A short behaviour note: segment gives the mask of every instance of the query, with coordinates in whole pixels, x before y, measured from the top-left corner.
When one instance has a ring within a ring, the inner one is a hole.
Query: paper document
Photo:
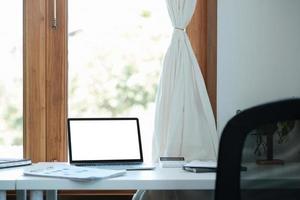
[[[43,163],[39,163],[33,165],[29,167],[24,170],[24,175],[38,176],[49,177],[64,178],[81,181],[85,181],[98,179],[109,178],[123,175],[127,172],[124,170],[116,170],[102,169],[83,167],[72,166],[68,164],[63,164]]]

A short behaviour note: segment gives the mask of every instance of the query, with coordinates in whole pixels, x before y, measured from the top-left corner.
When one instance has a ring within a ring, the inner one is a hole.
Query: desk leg
[[[4,190],[0,190],[0,200],[6,200],[6,191]]]
[[[30,193],[30,200],[43,200],[43,191],[39,190],[31,190]]]
[[[16,193],[16,199],[19,200],[26,200],[27,198],[27,191],[25,190],[17,190]]]
[[[57,190],[47,190],[46,193],[46,200],[57,200]]]

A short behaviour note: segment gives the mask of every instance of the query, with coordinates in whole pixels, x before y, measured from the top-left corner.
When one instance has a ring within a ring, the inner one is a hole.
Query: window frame
[[[57,30],[51,29],[51,19],[53,16],[53,1],[39,0],[24,0],[24,75],[24,96],[24,132],[23,136],[24,142],[24,157],[32,159],[33,162],[50,161],[67,161],[67,125],[66,121],[67,117],[67,71],[68,67],[67,58],[68,37],[67,22],[67,0],[61,0],[56,2],[57,24]],[[214,113],[216,116],[216,95],[217,53],[217,0],[198,0],[195,13],[187,30],[192,45],[200,66],[205,82]]]

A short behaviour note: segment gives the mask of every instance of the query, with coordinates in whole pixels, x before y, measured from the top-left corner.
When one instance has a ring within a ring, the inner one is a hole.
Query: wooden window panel
[[[46,161],[67,161],[67,111],[67,39],[67,0],[57,0],[56,12],[57,14],[57,26],[56,30],[52,29],[51,19],[53,18],[53,0],[47,2],[48,16],[46,22],[47,31],[46,34],[47,41],[46,72],[47,77],[46,82],[46,129]]]
[[[207,60],[207,52],[206,48],[207,44],[207,8],[206,10],[207,4],[207,0],[198,0],[197,2],[195,11],[193,16],[187,28],[187,32],[189,36],[190,41],[199,64],[204,79],[206,82]]]
[[[24,76],[24,86],[23,90],[24,96],[24,150],[24,158],[31,158],[33,162],[42,161],[46,161],[46,91],[46,58],[45,60],[46,52],[46,25],[45,21],[46,17],[46,6],[44,0],[34,0],[30,1],[24,1]]]
[[[199,64],[201,69],[202,74],[206,84],[208,95],[209,96],[213,111],[216,117],[216,87],[217,79],[216,81],[217,71],[217,0],[198,0],[194,15],[187,29],[187,32],[190,38],[191,43]]]
[[[33,162],[46,161],[67,161],[66,127],[67,107],[67,32],[66,28],[67,18],[67,0],[61,0],[57,1],[57,16],[58,26],[56,30],[51,30],[51,21],[53,13],[53,1],[41,0],[28,0],[24,2],[24,97],[24,157],[31,158]]]
[[[216,118],[217,110],[217,0],[207,0],[207,54],[207,63],[206,80],[206,84],[209,97],[212,105],[213,111]]]

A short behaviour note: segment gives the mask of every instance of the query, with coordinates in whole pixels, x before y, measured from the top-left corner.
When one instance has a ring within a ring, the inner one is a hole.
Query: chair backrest
[[[291,199],[298,199],[300,191],[300,99],[288,99],[269,103],[250,108],[241,112],[235,116],[228,122],[223,131],[221,136],[219,148],[217,174],[216,179],[215,200],[221,200],[256,199],[281,199],[285,200],[289,199],[287,193],[292,194]],[[244,172],[244,167],[247,168]]]

